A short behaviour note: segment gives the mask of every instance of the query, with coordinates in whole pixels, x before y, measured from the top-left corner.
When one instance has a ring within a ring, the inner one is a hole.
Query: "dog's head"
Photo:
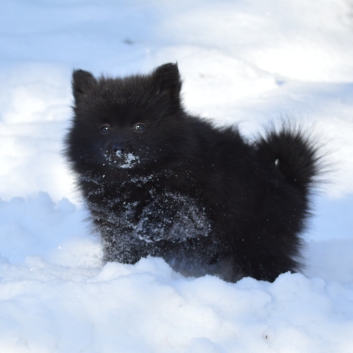
[[[156,68],[150,75],[138,75],[121,78],[114,78],[101,77],[97,79],[89,72],[81,70],[74,70],[72,83],[74,99],[74,113],[73,124],[66,139],[67,153],[68,157],[75,166],[81,165],[97,164],[115,168],[143,168],[148,165],[159,163],[169,163],[177,159],[182,150],[186,149],[188,136],[187,126],[184,122],[185,116],[181,104],[180,98],[181,82],[178,68],[176,64],[166,64]]]

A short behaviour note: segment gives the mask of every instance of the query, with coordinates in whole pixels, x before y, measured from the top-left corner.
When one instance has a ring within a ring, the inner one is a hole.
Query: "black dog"
[[[132,264],[149,255],[162,257],[177,271],[185,275],[198,276],[214,274],[228,281],[235,281],[244,276],[273,281],[280,273],[299,270],[300,234],[304,230],[309,211],[309,200],[314,180],[318,173],[318,151],[299,129],[284,123],[280,130],[272,129],[252,144],[245,141],[236,128],[217,129],[208,122],[185,112],[180,99],[181,82],[177,64],[164,64],[148,75],[139,75],[113,79],[102,77],[96,80],[89,72],[78,70],[73,72],[74,116],[72,126],[66,138],[66,155],[77,177],[78,185],[86,201],[94,222],[103,239],[105,260]]]

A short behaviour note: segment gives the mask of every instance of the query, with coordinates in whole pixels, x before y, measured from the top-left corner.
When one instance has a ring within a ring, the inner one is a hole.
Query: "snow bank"
[[[0,242],[1,246],[0,251],[1,256],[11,263],[20,263],[25,262],[28,256],[36,256],[57,265],[70,266],[96,266],[101,264],[102,249],[98,237],[93,234],[89,222],[84,220],[88,218],[88,212],[78,208],[65,198],[55,204],[46,193],[41,193],[28,199],[14,198],[10,202],[0,201]]]
[[[353,310],[352,284],[342,285],[335,282],[326,283],[320,279],[308,279],[299,274],[283,274],[272,284],[246,278],[235,284],[228,284],[216,278],[208,276],[197,279],[185,279],[173,272],[163,260],[151,258],[142,260],[134,266],[108,262],[102,269],[59,268],[32,257],[27,260],[25,265],[11,265],[3,260],[0,266],[1,276],[7,276],[0,288],[1,309],[0,324],[0,350],[5,352],[117,352],[273,352],[349,352],[352,346]]]

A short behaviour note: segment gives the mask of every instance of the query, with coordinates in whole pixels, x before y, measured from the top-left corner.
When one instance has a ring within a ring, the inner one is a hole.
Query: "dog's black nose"
[[[120,152],[124,152],[124,151],[126,147],[126,142],[117,142],[113,144],[113,152],[115,153]]]

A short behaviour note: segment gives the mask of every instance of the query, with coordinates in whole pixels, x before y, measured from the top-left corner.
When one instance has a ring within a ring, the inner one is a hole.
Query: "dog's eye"
[[[109,124],[105,124],[101,126],[100,130],[102,134],[107,134],[110,130],[111,129]]]
[[[141,133],[143,133],[146,129],[146,125],[142,123],[135,123],[137,124],[133,125],[133,128],[132,128],[134,132]]]

